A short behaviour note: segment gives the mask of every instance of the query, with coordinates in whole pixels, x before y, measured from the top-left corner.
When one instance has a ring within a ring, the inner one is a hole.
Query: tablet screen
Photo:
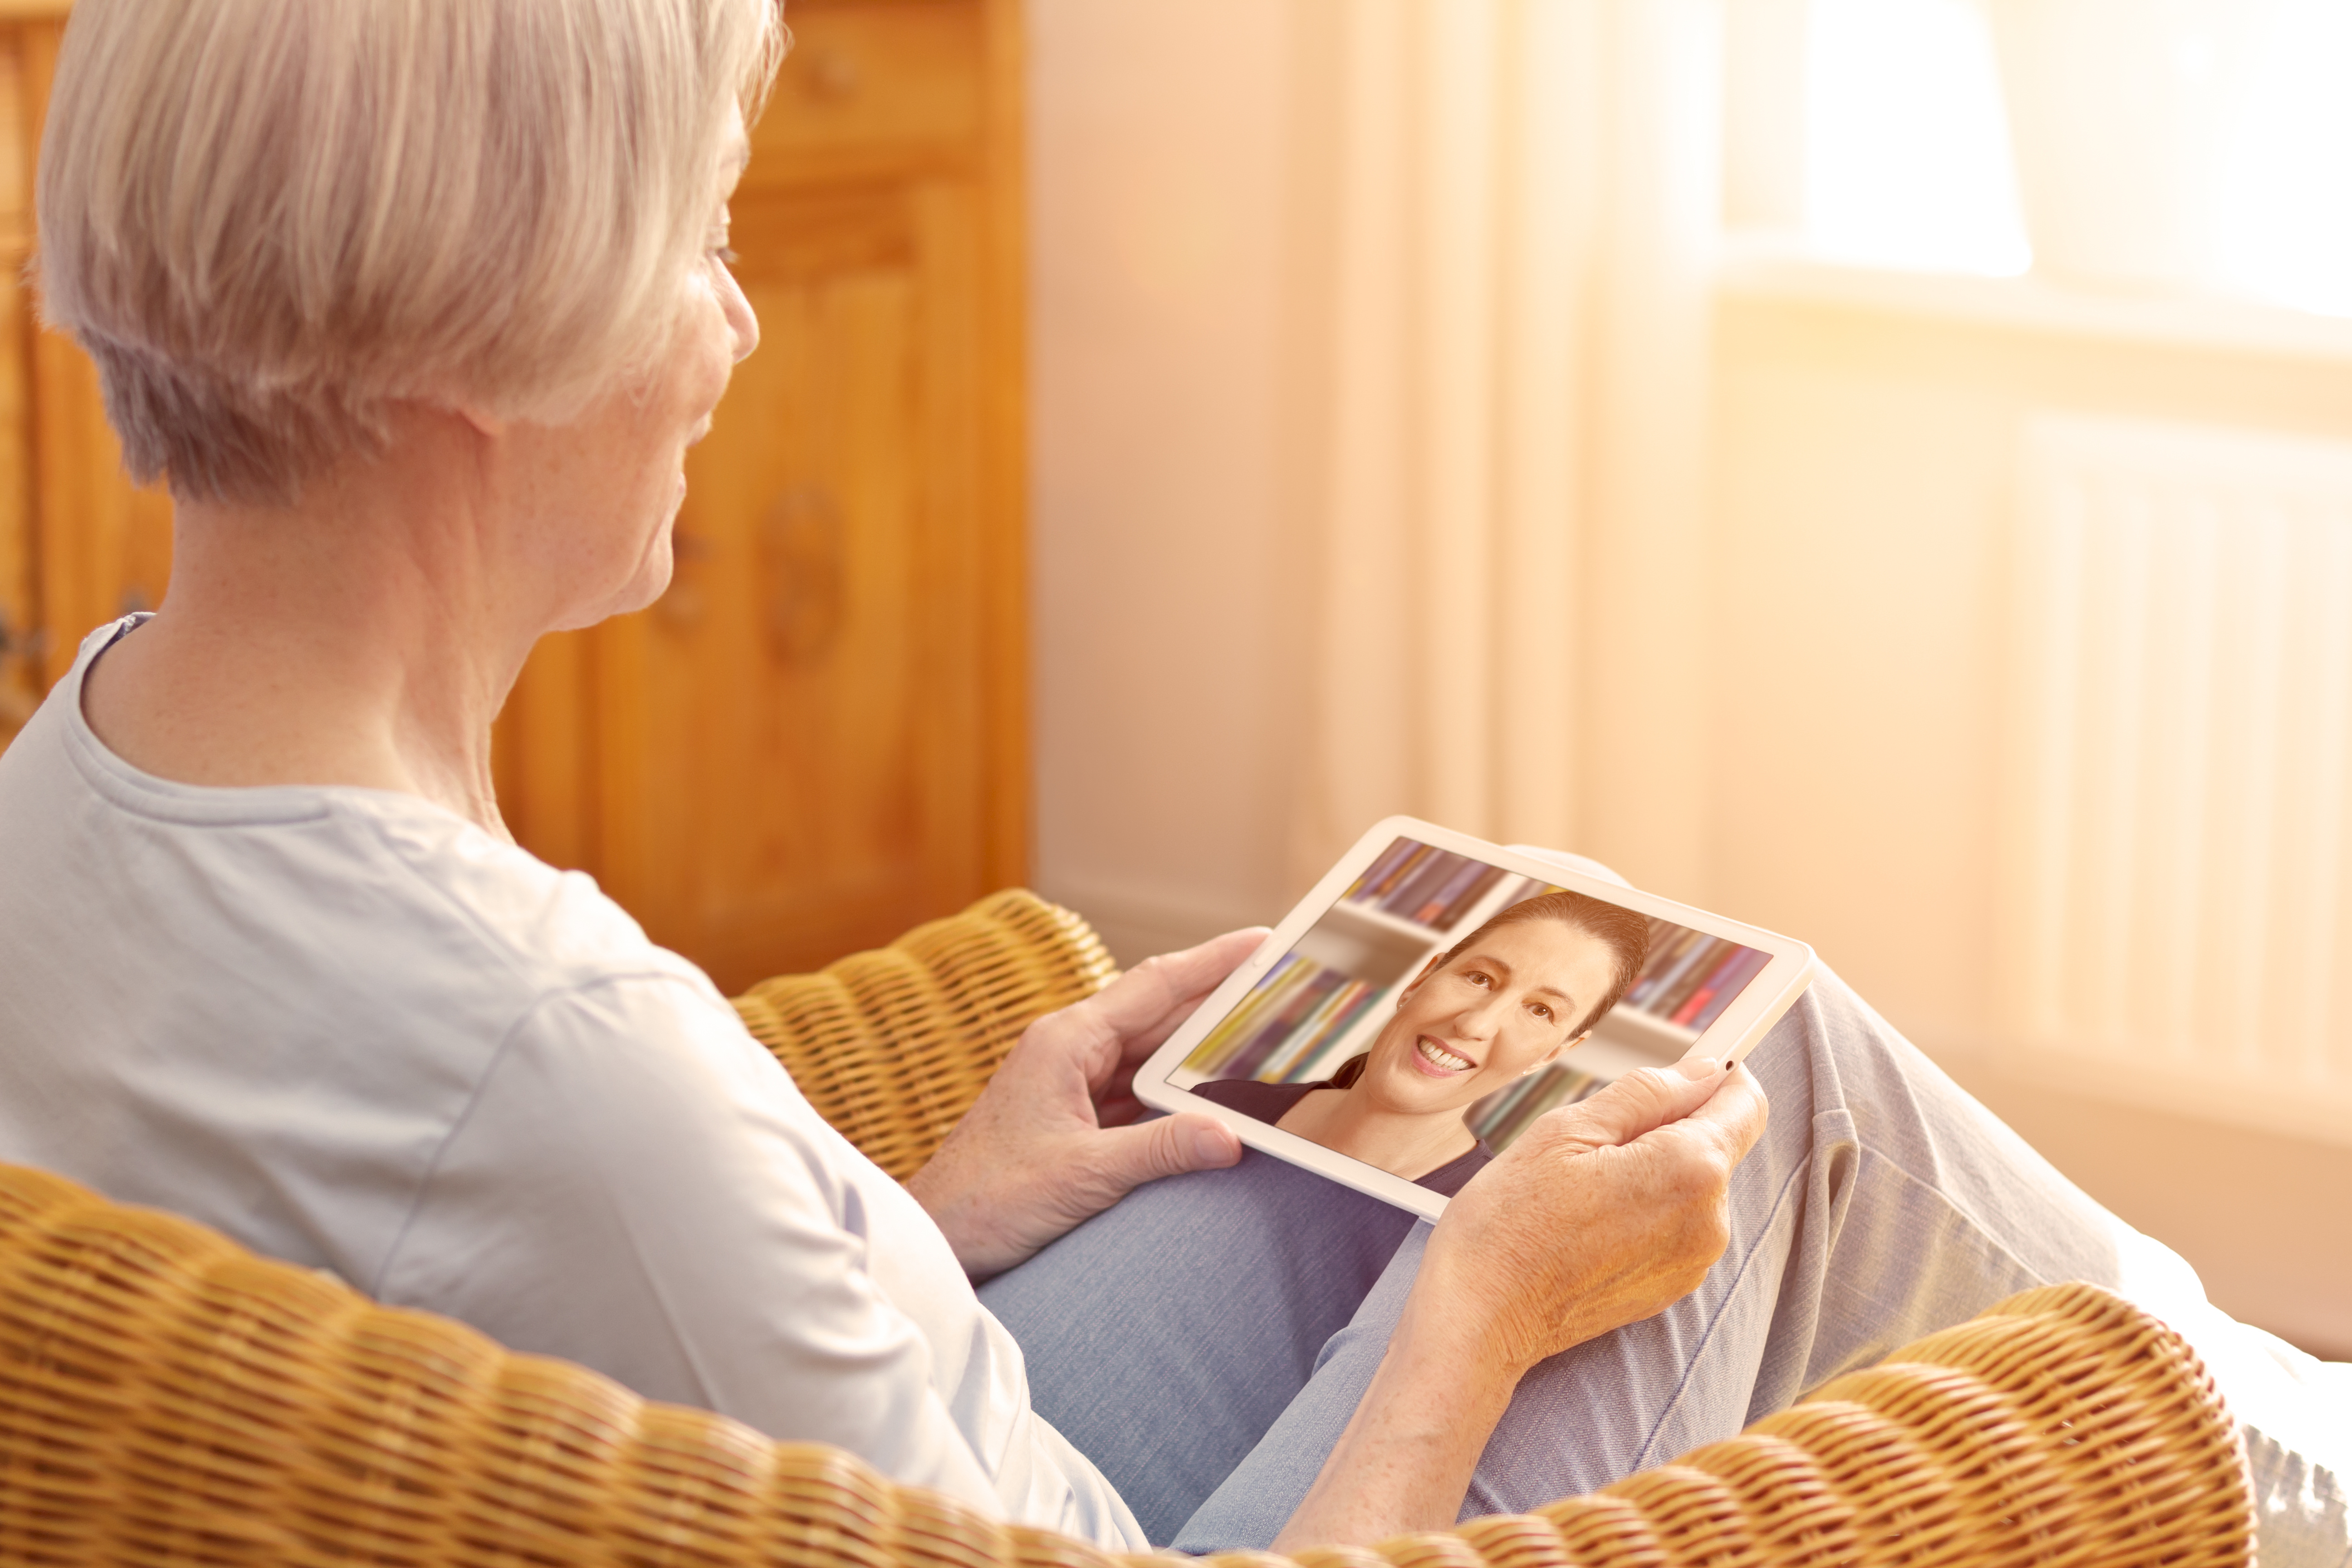
[[[1319,1089],[1377,1092],[1381,1103],[1422,1107],[1437,1119],[1458,1117],[1479,1155],[1498,1153],[1544,1110],[1581,1098],[1628,1069],[1677,1060],[1770,962],[1770,953],[1402,836],[1394,839],[1169,1074],[1169,1085],[1337,1148],[1317,1133],[1339,1101],[1331,1095],[1296,1116],[1300,1102]],[[1455,1023],[1490,995],[1504,999],[1472,1025]],[[1474,1146],[1450,1125],[1444,1131],[1466,1151]]]

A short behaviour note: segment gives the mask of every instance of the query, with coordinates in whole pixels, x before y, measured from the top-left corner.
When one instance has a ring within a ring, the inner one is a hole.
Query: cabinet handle
[[[821,664],[837,640],[844,618],[845,598],[845,533],[839,505],[832,491],[821,485],[802,485],[784,490],[770,506],[761,523],[759,542],[763,629],[772,660],[787,669]]]

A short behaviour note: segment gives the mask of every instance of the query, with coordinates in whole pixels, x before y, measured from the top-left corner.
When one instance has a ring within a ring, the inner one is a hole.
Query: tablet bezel
[[[1384,819],[1369,829],[1276,926],[1271,934],[1138,1069],[1133,1081],[1137,1100],[1156,1110],[1199,1111],[1234,1129],[1244,1143],[1433,1221],[1444,1213],[1446,1196],[1170,1083],[1169,1078],[1205,1037],[1342,897],[1364,870],[1401,836],[1764,952],[1769,960],[1696,1042],[1713,1055],[1738,1061],[1780,1019],[1811,983],[1817,961],[1811,948],[1800,941],[1635,889],[1539,857],[1516,851],[1415,818],[1400,816]]]

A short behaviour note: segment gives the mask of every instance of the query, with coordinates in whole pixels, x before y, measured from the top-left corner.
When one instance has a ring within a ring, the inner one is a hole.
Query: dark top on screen
[[[1299,1083],[1270,1084],[1246,1079],[1223,1079],[1193,1085],[1191,1093],[1272,1124],[1310,1091],[1336,1087],[1328,1080]],[[1495,1152],[1482,1140],[1473,1150],[1417,1179],[1417,1184],[1447,1196],[1454,1196],[1475,1173],[1495,1159]]]

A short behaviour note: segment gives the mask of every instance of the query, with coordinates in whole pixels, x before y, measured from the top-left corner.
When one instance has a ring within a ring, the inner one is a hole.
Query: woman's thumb
[[[1242,1145],[1234,1132],[1221,1122],[1197,1113],[1184,1112],[1100,1132],[1096,1145],[1094,1163],[1097,1178],[1122,1194],[1143,1183],[1193,1170],[1223,1168],[1234,1164],[1241,1158]]]
[[[1623,1144],[1664,1124],[1682,1119],[1709,1099],[1725,1076],[1725,1064],[1717,1058],[1701,1055],[1696,1048],[1673,1067],[1643,1068],[1627,1074],[1577,1106],[1601,1131],[1601,1142]]]

